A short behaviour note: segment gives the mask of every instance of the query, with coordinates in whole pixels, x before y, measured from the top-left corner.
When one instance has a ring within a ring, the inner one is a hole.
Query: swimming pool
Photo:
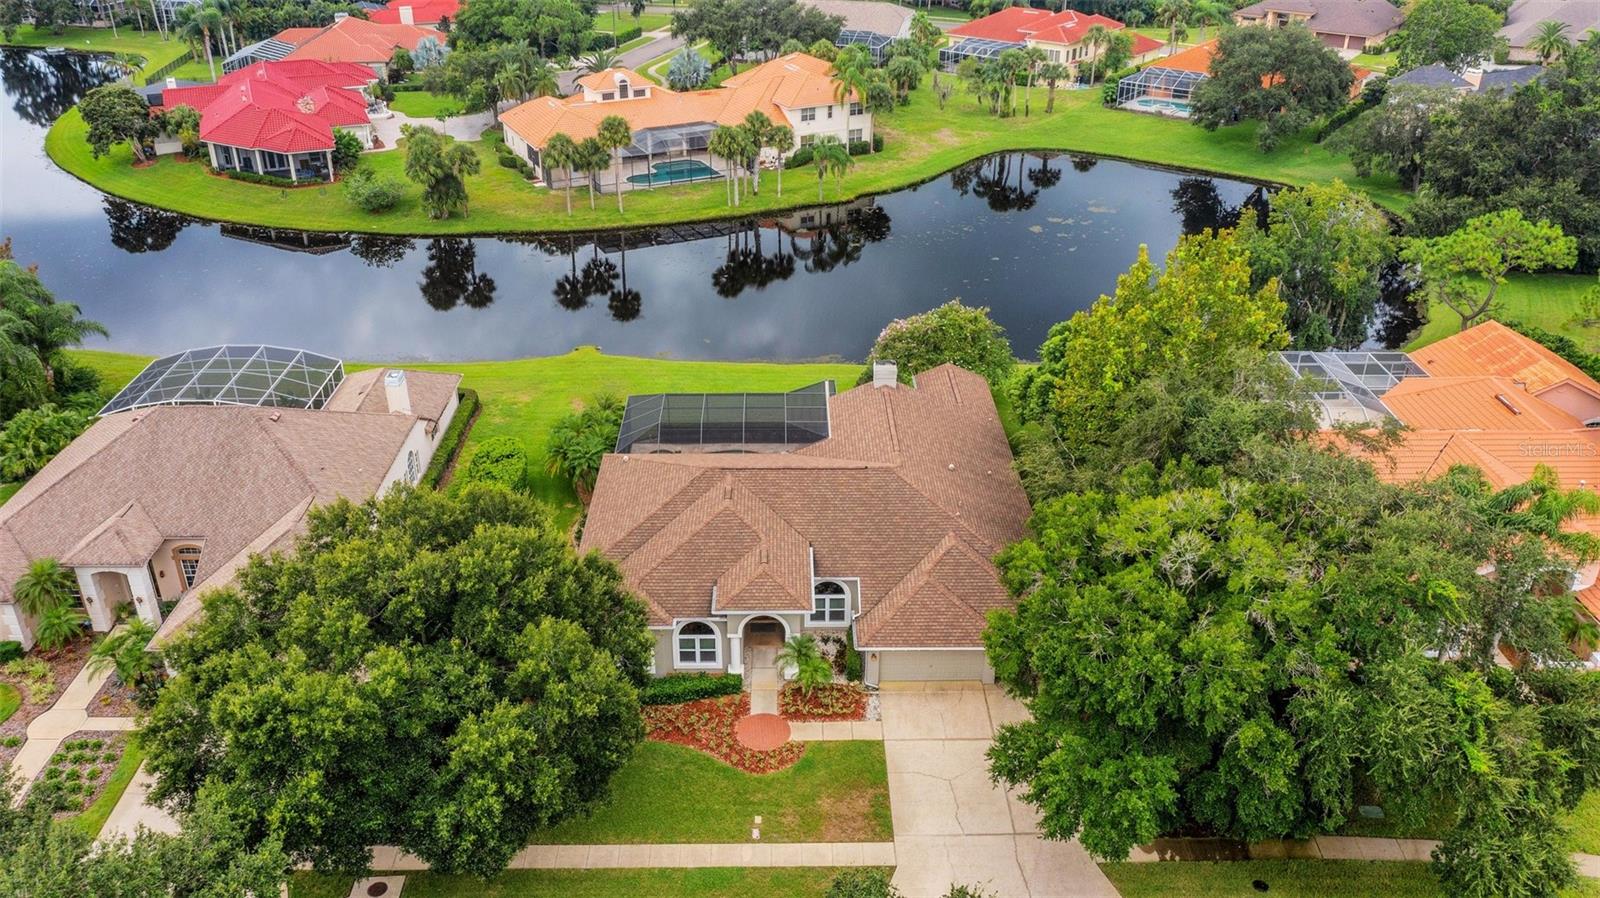
[[[646,185],[669,184],[682,181],[698,180],[715,177],[719,174],[708,165],[701,161],[684,159],[667,161],[653,164],[651,174],[632,175],[626,179],[628,183],[636,185]]]
[[[1192,108],[1188,102],[1148,97],[1140,97],[1124,104],[1124,108],[1178,117],[1189,117]]]

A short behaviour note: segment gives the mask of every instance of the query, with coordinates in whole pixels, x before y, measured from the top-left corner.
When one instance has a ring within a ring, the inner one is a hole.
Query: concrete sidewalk
[[[90,717],[88,708],[101,686],[111,674],[110,669],[93,675],[86,663],[49,709],[30,722],[26,731],[27,740],[9,765],[9,772],[22,783],[24,792],[48,763],[62,740],[79,731],[131,731],[136,727],[133,718]]]

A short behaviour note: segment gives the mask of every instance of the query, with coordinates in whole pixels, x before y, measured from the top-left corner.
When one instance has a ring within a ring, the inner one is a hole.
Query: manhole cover
[[[388,883],[380,881],[369,884],[366,890],[366,894],[375,898],[385,895],[389,889]]]
[[[1269,890],[1269,886],[1265,881],[1257,879],[1252,882],[1252,887],[1259,892],[1266,892]]]

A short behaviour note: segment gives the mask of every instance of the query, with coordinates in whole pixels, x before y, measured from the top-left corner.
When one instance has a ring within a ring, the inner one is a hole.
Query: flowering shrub
[[[868,356],[868,363],[858,382],[870,382],[872,362],[896,361],[902,381],[908,382],[911,376],[949,362],[984,376],[993,385],[1002,385],[1009,379],[1015,364],[1010,345],[1001,327],[991,320],[988,307],[966,307],[955,299],[928,312],[892,321],[882,330]]]
[[[648,738],[695,748],[741,770],[752,773],[769,773],[787,768],[798,762],[804,751],[803,743],[790,742],[776,749],[764,751],[747,748],[735,736],[735,723],[750,712],[748,694],[731,695],[672,705],[644,706],[642,710]]]
[[[862,720],[866,716],[867,694],[857,683],[833,683],[817,687],[808,694],[792,682],[784,685],[779,696],[779,713],[789,720],[818,721]]]

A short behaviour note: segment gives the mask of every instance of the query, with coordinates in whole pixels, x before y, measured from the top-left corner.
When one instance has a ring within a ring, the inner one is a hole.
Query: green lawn
[[[389,108],[404,115],[419,118],[434,118],[440,116],[446,117],[461,114],[462,105],[458,99],[448,94],[438,94],[425,91],[405,91],[396,93],[393,101],[388,103]]]
[[[1279,898],[1443,898],[1443,893],[1428,864],[1401,862],[1300,860],[1292,861],[1109,863],[1100,866],[1124,898],[1246,898],[1264,894],[1252,885],[1257,879],[1268,885],[1265,894]],[[1563,893],[1563,898],[1591,898],[1600,894],[1600,881],[1586,879],[1577,889]]]
[[[1055,114],[1044,115],[1045,89],[1032,91],[1033,116],[999,120],[980,110],[970,97],[957,95],[940,111],[930,89],[915,91],[910,105],[878,119],[887,144],[885,152],[859,157],[843,180],[828,178],[821,199],[829,202],[897,189],[935,176],[969,160],[994,151],[1046,148],[1090,153],[1293,184],[1345,178],[1391,209],[1403,209],[1410,201],[1392,177],[1357,178],[1346,157],[1304,137],[1287,141],[1270,155],[1255,149],[1253,123],[1209,132],[1181,121],[1102,108],[1096,91],[1058,91]],[[407,197],[391,212],[373,216],[351,206],[336,187],[289,190],[215,178],[200,165],[175,162],[169,156],[149,168],[133,169],[125,145],[96,161],[84,140],[85,126],[75,109],[61,118],[46,136],[47,151],[59,165],[111,194],[203,217],[307,229],[419,234],[594,229],[724,217],[732,212],[724,198],[725,187],[715,182],[630,194],[621,214],[608,202],[593,210],[578,202],[573,215],[566,214],[561,192],[534,186],[494,162],[485,146],[483,172],[468,179],[472,214],[440,221],[428,220],[417,200],[419,190],[408,185]],[[737,209],[742,215],[818,202],[814,177],[791,177],[785,195],[777,195],[775,172],[763,172],[763,189]],[[364,163],[380,173],[398,175],[404,161],[401,153],[370,154]]]
[[[627,8],[618,11],[616,18],[617,29],[625,31],[636,25],[646,32],[670,28],[672,16],[666,13],[643,13],[636,22]],[[613,18],[611,10],[603,9],[595,14],[594,31],[609,34],[613,32]]]
[[[189,46],[180,40],[163,40],[153,31],[142,34],[135,28],[119,28],[115,37],[111,29],[74,26],[65,27],[59,35],[52,29],[38,29],[30,25],[20,25],[13,38],[6,40],[0,35],[0,45],[26,47],[51,47],[58,46],[79,51],[123,54],[142,58],[144,70],[159,68],[189,52]]]
[[[1386,71],[1397,63],[1398,52],[1392,52],[1383,54],[1376,54],[1362,53],[1353,58],[1352,64],[1379,72]]]
[[[98,836],[107,819],[124,792],[145,756],[145,752],[135,737],[131,738],[102,794],[86,809],[71,819],[71,825],[90,836]]]
[[[6,722],[20,707],[22,703],[22,698],[18,689],[8,684],[0,683],[0,723]]]
[[[165,77],[170,77],[183,81],[190,81],[206,83],[216,80],[212,77],[210,68],[202,58],[197,60],[191,60],[170,73]],[[216,64],[216,72],[219,77],[222,73],[221,60],[214,60]]]
[[[634,758],[613,778],[611,801],[586,818],[572,821],[540,834],[534,841],[547,844],[736,843],[748,842],[754,815],[762,816],[762,842],[818,842],[887,841],[892,838],[883,743],[874,741],[811,742],[800,762],[786,770],[764,775],[747,774],[691,748],[659,742],[643,742]]]
[[[409,367],[463,373],[465,386],[478,390],[484,408],[470,435],[462,457],[464,462],[482,441],[494,436],[510,436],[521,440],[531,453],[532,493],[558,507],[567,521],[576,518],[578,503],[568,484],[544,474],[546,438],[553,423],[588,397],[604,391],[622,397],[633,393],[731,391],[783,391],[832,377],[844,389],[855,383],[860,365],[831,363],[795,364],[683,361],[606,355],[585,346],[564,355],[507,361],[413,364]],[[150,357],[95,351],[74,352],[76,358],[99,372],[105,389],[118,389],[144,368]]]
[[[22,485],[21,483],[0,483],[0,503],[4,503],[8,499],[20,489]]]
[[[1590,275],[1552,274],[1513,274],[1501,288],[1490,317],[1498,319],[1513,319],[1570,337],[1589,351],[1600,351],[1600,327],[1585,328],[1571,322],[1579,298],[1586,290],[1600,282]],[[1446,307],[1436,305],[1430,311],[1428,320],[1407,349],[1415,349],[1456,333],[1460,330],[1460,317]]]
[[[408,873],[403,892],[406,898],[639,898],[746,898],[757,895],[778,898],[821,898],[839,869],[835,868],[709,868],[701,869],[511,870],[486,883],[475,878]],[[291,878],[289,898],[346,898],[352,883],[351,879],[300,873]]]
[[[1564,821],[1570,830],[1570,844],[1573,851],[1600,856],[1600,790],[1591,790],[1574,810],[1567,814]]]

